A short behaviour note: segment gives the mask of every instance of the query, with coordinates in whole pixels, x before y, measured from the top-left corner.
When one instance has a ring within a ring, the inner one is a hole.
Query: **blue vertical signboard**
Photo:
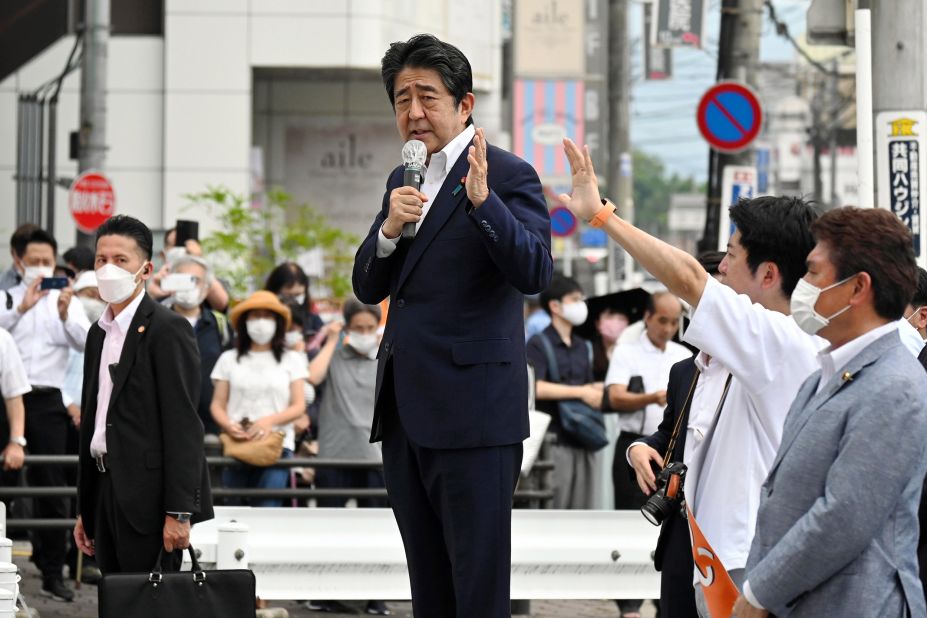
[[[734,231],[734,227],[730,220],[729,213],[729,208],[743,199],[750,199],[758,195],[757,186],[757,168],[748,166],[725,166],[723,171],[718,250],[727,252],[727,244]]]
[[[877,173],[878,207],[891,210],[906,224],[912,233],[915,254],[919,265],[923,267],[927,258],[925,249],[924,216],[921,199],[921,180],[926,174],[924,146],[924,132],[927,128],[927,114],[921,111],[880,112],[876,119],[877,142]]]

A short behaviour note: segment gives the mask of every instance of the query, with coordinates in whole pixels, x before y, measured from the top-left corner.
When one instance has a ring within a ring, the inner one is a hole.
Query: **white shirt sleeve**
[[[67,318],[63,325],[66,337],[71,348],[79,352],[84,351],[89,330],[90,324],[82,305],[77,297],[71,297],[68,307]]]
[[[765,609],[757,600],[753,594],[748,581],[744,581],[743,588],[743,594],[746,599],[750,604],[759,609]]]
[[[613,350],[605,380],[605,386],[616,385],[628,385],[632,374],[632,369],[630,361],[631,354],[626,353],[630,350],[630,344],[626,345],[617,345]]]
[[[759,393],[781,378],[783,363],[807,362],[811,371],[815,356],[813,351],[814,339],[798,330],[791,317],[754,303],[745,294],[739,294],[706,274],[707,284],[683,339],[718,360],[728,368],[735,377],[753,393]]]
[[[230,381],[230,366],[237,354],[237,350],[232,349],[222,353],[222,354],[217,361],[210,376],[211,380],[217,380]]]
[[[309,375],[308,370],[308,359],[302,354],[288,350],[285,354],[284,358],[285,366],[289,374],[289,379],[290,383],[299,380],[303,380],[307,379]]]
[[[31,391],[31,387],[17,348],[11,335],[6,330],[0,330],[0,391],[5,399],[9,399],[22,395]]]
[[[376,254],[378,258],[385,258],[390,256],[396,249],[401,235],[393,239],[386,238],[381,226],[380,230],[378,231],[377,244],[377,249]]]

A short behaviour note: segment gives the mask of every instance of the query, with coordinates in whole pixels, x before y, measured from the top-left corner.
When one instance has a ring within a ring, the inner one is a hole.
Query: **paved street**
[[[41,580],[38,571],[29,560],[30,547],[28,543],[16,542],[14,546],[14,561],[18,566],[23,579],[21,585],[23,592],[30,607],[38,611],[40,618],[93,618],[97,616],[97,589],[93,586],[83,585],[77,593],[77,597],[74,603],[64,603],[51,600],[40,595]],[[531,605],[531,617],[536,618],[618,618],[619,614],[613,602],[607,601],[534,601]],[[295,602],[274,603],[270,606],[284,608],[290,617],[320,617],[344,618],[350,614],[330,614],[311,612]],[[408,602],[388,603],[396,618],[412,618],[411,608]],[[653,606],[649,603],[644,606],[642,614],[646,618],[653,618],[654,614]],[[347,604],[357,609],[358,615],[363,612],[364,602],[352,602]],[[272,618],[283,618],[283,613]]]

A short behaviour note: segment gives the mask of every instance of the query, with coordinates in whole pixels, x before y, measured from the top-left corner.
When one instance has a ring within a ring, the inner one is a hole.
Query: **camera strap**
[[[664,459],[664,470],[671,461],[681,427],[688,416],[689,410],[691,406],[694,390],[700,376],[700,370],[696,367],[694,375],[688,391],[686,399],[681,412],[678,417],[672,433]]]

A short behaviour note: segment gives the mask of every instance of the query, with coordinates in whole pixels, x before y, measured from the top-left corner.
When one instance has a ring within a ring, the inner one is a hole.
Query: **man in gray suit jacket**
[[[927,375],[901,343],[895,324],[913,293],[917,275],[911,232],[893,213],[879,209],[839,208],[826,213],[812,225],[817,244],[808,257],[808,272],[792,294],[792,316],[806,332],[819,334],[832,344],[820,354],[821,368],[804,383],[790,409],[778,453],[762,490],[756,530],[747,564],[743,593],[733,611],[740,618],[770,615],[796,617],[848,616],[924,618],[927,614],[917,563],[918,505],[927,464],[927,413]]]

